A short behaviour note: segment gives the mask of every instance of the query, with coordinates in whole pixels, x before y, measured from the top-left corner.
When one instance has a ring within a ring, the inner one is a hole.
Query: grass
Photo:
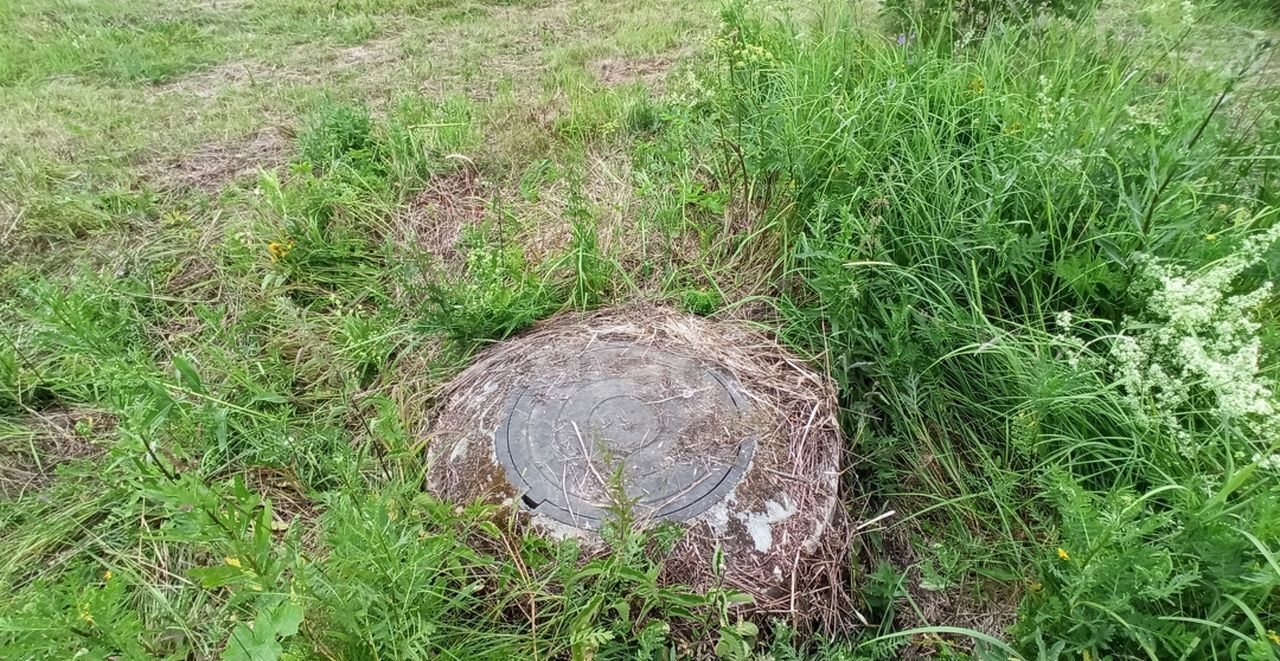
[[[1280,650],[1280,403],[1275,394],[1277,241],[1275,16],[1264,3],[1065,3],[1046,12],[949,11],[950,2],[875,7],[664,3],[150,2],[88,1],[0,7],[0,315],[0,656],[7,658],[667,658],[693,656],[800,658],[1273,659]],[[822,366],[839,386],[849,449],[845,505],[860,527],[848,573],[857,608],[841,631],[798,631],[789,622],[740,620],[735,592],[660,584],[657,569],[675,531],[615,526],[605,558],[524,534],[494,507],[433,502],[422,494],[424,422],[435,392],[480,347],[558,312],[638,300],[759,323]]]

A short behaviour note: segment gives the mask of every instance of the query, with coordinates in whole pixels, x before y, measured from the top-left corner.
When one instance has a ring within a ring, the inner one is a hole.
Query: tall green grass
[[[1271,657],[1280,583],[1277,472],[1262,465],[1278,448],[1271,358],[1249,361],[1231,378],[1258,381],[1256,413],[1231,417],[1223,411],[1230,387],[1175,356],[1152,357],[1140,379],[1164,381],[1145,388],[1122,377],[1129,365],[1112,350],[1131,335],[1156,334],[1172,343],[1211,339],[1213,325],[1273,317],[1276,303],[1265,291],[1277,274],[1273,244],[1240,258],[1251,237],[1275,226],[1276,213],[1247,182],[1270,177],[1275,146],[1252,151],[1237,140],[1241,120],[1219,102],[1242,82],[1237,74],[1183,66],[1170,54],[1185,35],[1174,31],[1143,43],[1114,43],[1097,27],[1064,19],[997,22],[977,41],[885,36],[864,29],[840,7],[824,7],[791,22],[775,22],[734,4],[718,43],[721,74],[713,105],[756,187],[784,189],[789,249],[781,267],[795,285],[780,294],[785,336],[823,358],[841,387],[851,423],[866,429],[859,442],[861,485],[907,519],[900,524],[951,550],[934,588],[1019,576],[1026,586],[1014,635],[1027,654],[1134,658]],[[1249,323],[1242,337],[1216,339],[1246,352],[1274,352],[1276,337]],[[1250,303],[1234,308],[1178,299],[1189,285],[1205,297],[1260,291]],[[1178,305],[1203,305],[1214,318],[1194,327],[1180,323]],[[1238,56],[1251,63],[1268,54],[1246,43]],[[1234,258],[1249,262],[1227,275],[1214,267]],[[943,559],[921,548],[932,573]]]

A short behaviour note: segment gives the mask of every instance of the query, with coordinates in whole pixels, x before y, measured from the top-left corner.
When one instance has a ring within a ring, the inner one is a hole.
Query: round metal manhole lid
[[[756,443],[747,420],[749,401],[733,378],[693,359],[651,347],[627,343],[606,343],[590,346],[551,378],[538,378],[513,392],[505,403],[494,438],[496,455],[527,508],[567,525],[596,529],[613,508],[627,507],[635,517],[682,521],[705,511],[727,496],[749,466]]]

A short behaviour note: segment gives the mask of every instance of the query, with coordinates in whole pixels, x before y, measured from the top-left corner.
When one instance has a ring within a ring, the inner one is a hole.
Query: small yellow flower
[[[1064,561],[1069,561],[1070,557],[1069,553],[1063,548],[1059,547],[1057,550],[1057,554],[1060,559]]]
[[[981,76],[977,76],[968,84],[969,90],[982,95],[985,91],[985,81]]]
[[[1268,630],[1267,636],[1275,645],[1280,645],[1280,634],[1273,630]]]
[[[1029,579],[1028,585],[1028,589],[1032,592],[1038,592],[1043,590],[1043,585],[1038,581],[1033,579]]]
[[[1205,240],[1210,241],[1216,241],[1218,237],[1215,233],[1210,233],[1205,236]]]
[[[237,568],[241,568],[242,566],[241,562],[238,558],[232,557],[225,557],[224,560],[225,564]]]
[[[92,626],[95,624],[94,618],[89,611],[87,605],[81,605],[79,611],[79,618],[88,624]]]
[[[284,242],[270,242],[267,246],[267,250],[273,262],[280,260],[288,256],[295,245],[294,241],[290,239]]]
[[[109,570],[106,570],[103,575],[103,580],[105,581],[109,581],[113,577],[113,573]]]

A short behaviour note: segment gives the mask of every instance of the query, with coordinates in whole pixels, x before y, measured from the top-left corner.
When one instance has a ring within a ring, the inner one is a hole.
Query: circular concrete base
[[[427,490],[438,498],[462,504],[481,501],[510,507],[546,536],[579,538],[591,548],[602,548],[599,528],[620,512],[635,524],[670,521],[685,532],[665,561],[665,571],[672,580],[694,585],[721,581],[755,596],[758,608],[784,602],[793,611],[804,606],[805,594],[837,595],[845,541],[837,497],[842,440],[837,423],[834,390],[829,380],[762,334],[739,324],[715,322],[658,308],[639,308],[560,317],[485,350],[446,389],[429,427]],[[723,570],[717,578],[710,567],[717,548],[723,550]]]

